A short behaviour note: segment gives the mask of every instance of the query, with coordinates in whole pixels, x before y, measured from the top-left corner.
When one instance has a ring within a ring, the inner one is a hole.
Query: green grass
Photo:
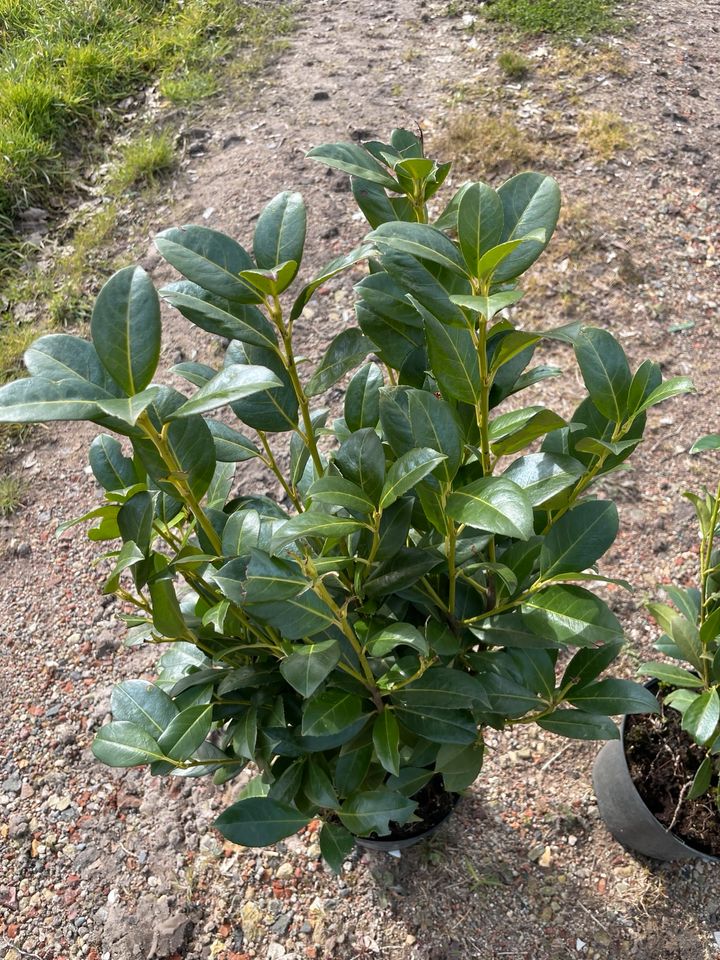
[[[274,38],[290,28],[288,7],[228,0],[0,0],[0,216],[6,224],[28,203],[42,203],[49,193],[63,187],[78,144],[104,135],[113,122],[106,109],[155,80],[168,100],[186,103],[211,95],[218,89],[212,64],[222,67],[230,52],[239,47],[257,52],[271,50]]]
[[[174,138],[166,133],[148,135],[130,142],[122,152],[122,157],[111,177],[108,190],[114,194],[134,186],[154,184],[159,176],[170,171],[175,165]]]
[[[0,474],[0,516],[5,517],[9,515],[17,509],[22,503],[22,499],[24,492],[24,484],[18,477],[8,474]]]
[[[531,66],[530,61],[525,57],[511,50],[506,50],[497,55],[497,63],[501,70],[508,79],[518,81],[524,79],[529,73]]]
[[[617,0],[497,0],[485,8],[485,14],[489,19],[512,25],[527,33],[538,34],[546,33],[566,37],[580,37],[585,38],[601,33],[613,33],[625,27],[625,22],[616,15]]]

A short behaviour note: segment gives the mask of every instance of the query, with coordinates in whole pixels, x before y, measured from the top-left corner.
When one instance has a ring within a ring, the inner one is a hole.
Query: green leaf
[[[495,373],[505,364],[519,355],[529,347],[534,345],[541,340],[541,336],[521,331],[512,331],[503,336],[493,354],[489,371],[491,375]]]
[[[257,303],[260,299],[258,293],[238,277],[242,270],[252,269],[254,265],[249,255],[240,244],[220,232],[204,227],[193,225],[186,225],[179,228],[171,228],[160,233],[154,240],[159,253],[186,278],[204,289],[229,300],[241,303]]]
[[[357,484],[338,476],[327,475],[316,480],[308,489],[306,497],[315,501],[343,507],[351,512],[363,515],[370,514],[374,509],[374,505],[368,496]]]
[[[161,388],[157,386],[152,386],[127,398],[98,399],[98,405],[102,411],[112,417],[117,419],[130,426],[134,427],[139,417],[159,396]]]
[[[466,267],[454,243],[440,231],[427,224],[393,221],[382,224],[366,238],[368,242],[374,243],[381,251],[388,249],[406,253],[420,260],[428,260],[462,276],[467,276]]]
[[[489,423],[489,432],[492,453],[497,457],[509,455],[527,447],[531,442],[544,434],[564,426],[566,422],[551,410],[534,406],[499,415]]]
[[[434,744],[450,743],[467,745],[476,741],[478,734],[477,724],[469,710],[454,710],[435,707],[418,706],[411,704],[407,706],[396,706],[396,715],[401,724],[411,732]]]
[[[398,387],[381,389],[380,406],[380,420],[384,436],[395,454],[399,456],[415,448],[426,447],[436,450],[445,455],[446,459],[437,466],[432,475],[442,482],[451,482],[461,465],[464,451],[464,439],[458,416],[449,404],[428,391]]]
[[[387,778],[386,783],[387,787],[391,789],[396,790],[406,796],[411,797],[426,784],[429,782],[433,775],[432,771],[425,768],[411,767],[403,766],[398,776],[391,776]],[[454,749],[458,749],[455,745]]]
[[[698,744],[705,745],[717,736],[717,729],[720,722],[720,700],[717,689],[713,687],[699,695],[685,711],[683,715],[682,727]]]
[[[224,422],[207,419],[206,423],[213,437],[215,449],[215,456],[218,461],[232,463],[241,462],[261,456],[260,452],[254,443],[240,432],[228,426]]]
[[[200,415],[171,422],[166,433],[165,440],[185,479],[195,496],[199,499],[205,494],[213,478],[216,464],[212,436],[206,423]],[[166,463],[159,457],[153,444],[148,440],[133,440],[133,445],[148,473],[161,489],[173,496],[177,496],[177,489],[169,482],[169,469]]]
[[[321,830],[319,840],[321,852],[323,857],[335,874],[340,874],[344,862],[353,850],[355,845],[354,837],[344,828],[338,824],[325,822]]]
[[[341,649],[337,640],[332,639],[320,642],[308,644],[298,647],[284,660],[280,664],[280,672],[287,682],[304,697],[309,698],[332,671],[339,661],[341,654]]]
[[[526,171],[515,176],[500,186],[497,191],[503,206],[503,232],[501,240],[505,241],[524,236],[536,230],[543,230],[546,236],[543,243],[521,245],[500,266],[494,276],[495,283],[506,282],[515,278],[526,271],[539,256],[549,241],[556,226],[560,208],[560,190],[553,177]]]
[[[364,428],[355,432],[349,439],[344,442],[334,456],[334,462],[344,477],[359,486],[374,503],[378,502],[383,488],[385,473],[385,456],[381,441],[373,429]]]
[[[149,681],[139,680],[126,680],[113,688],[110,705],[113,718],[118,721],[127,721],[142,728],[156,740],[178,714],[178,709],[168,695],[159,687]]]
[[[312,636],[335,624],[335,616],[327,605],[315,594],[309,591],[297,597],[290,597],[278,602],[255,603],[249,609],[254,617],[258,618],[279,630],[285,640],[296,640]]]
[[[119,510],[117,517],[118,527],[124,542],[133,541],[146,554],[151,542],[154,513],[154,504],[152,495],[146,491],[140,491],[128,499]]]
[[[339,804],[336,792],[328,775],[319,762],[308,762],[305,767],[302,787],[306,796],[314,806],[324,809],[336,809]]]
[[[190,361],[176,364],[170,368],[170,372],[181,376],[190,383],[199,387],[203,386],[216,375],[217,371],[216,369],[207,365]]]
[[[503,477],[485,477],[453,492],[447,499],[447,514],[456,521],[487,532],[527,540],[533,533],[533,514],[532,505],[526,495],[517,484]]]
[[[353,432],[365,428],[375,428],[379,418],[379,403],[380,389],[383,385],[383,375],[378,365],[371,362],[360,368],[350,381],[345,394],[344,409],[344,416],[349,430]]]
[[[376,183],[393,191],[398,191],[398,183],[372,156],[369,152],[362,147],[351,143],[333,143],[319,146],[312,149],[306,154],[307,158],[318,160],[327,165],[356,177]]]
[[[616,659],[623,646],[622,641],[607,642],[598,647],[581,649],[572,657],[565,670],[560,686],[565,688],[570,682],[578,686],[584,685],[592,681]]]
[[[239,718],[233,734],[232,745],[236,754],[249,760],[253,760],[255,755],[258,731],[258,723],[257,710],[255,706],[250,706]]]
[[[477,265],[477,276],[487,282],[498,272],[504,261],[508,259],[523,246],[531,244],[538,249],[538,253],[531,259],[535,260],[546,244],[546,236],[543,228],[504,242],[487,251]],[[503,281],[494,280],[495,283]]]
[[[616,339],[606,331],[596,327],[584,327],[575,342],[575,351],[584,381],[591,399],[599,411],[612,422],[617,423],[623,422],[627,414],[629,388],[632,379],[626,355]]]
[[[92,442],[89,449],[89,460],[91,468],[96,479],[105,490],[113,491],[129,487],[136,483],[138,478],[133,461],[122,453],[121,443],[115,438],[106,434],[99,434]]]
[[[93,755],[108,766],[117,767],[131,767],[166,759],[155,739],[144,729],[136,724],[128,721],[119,721],[105,724],[96,735],[92,744]]]
[[[302,734],[306,736],[320,736],[337,733],[349,726],[362,715],[362,700],[357,695],[334,689],[322,692],[306,702],[303,712],[302,725]]]
[[[359,521],[311,510],[291,519],[282,525],[272,539],[272,548],[275,553],[288,544],[307,537],[316,537],[329,540],[338,540],[365,526]]]
[[[702,762],[696,773],[689,791],[687,795],[688,800],[694,800],[704,795],[709,789],[711,784],[713,769],[712,760],[711,756],[707,755]]]
[[[443,324],[426,311],[425,322],[428,350],[433,374],[438,383],[443,394],[447,397],[474,405],[480,401],[482,389],[478,356],[469,330]]]
[[[261,366],[232,364],[222,370],[190,399],[171,414],[169,419],[178,419],[209,412],[253,394],[276,387],[282,386],[282,382],[268,368]]]
[[[612,501],[602,500],[590,500],[577,505],[565,513],[551,528],[544,540],[540,555],[540,575],[543,580],[548,581],[560,574],[584,570],[592,565],[607,551],[614,541],[618,530],[618,518],[617,509]]]
[[[679,376],[668,379],[650,393],[646,400],[637,408],[636,413],[641,413],[647,409],[675,396],[681,395],[695,391],[693,381],[688,377]]]
[[[609,678],[572,689],[567,696],[567,701],[585,712],[603,714],[650,713],[658,712],[659,708],[656,698],[647,688],[632,681]]]
[[[282,600],[296,596],[310,587],[310,582],[303,573],[298,564],[293,561],[269,556],[261,550],[251,549],[250,553],[251,559],[247,570],[246,589],[247,602],[252,603]]]
[[[266,846],[290,836],[309,823],[310,819],[295,808],[267,797],[252,797],[239,801],[228,808],[215,820],[214,825],[226,839],[243,846],[255,847]]]
[[[693,454],[699,452],[710,450],[720,449],[720,434],[710,434],[700,437],[692,446],[689,453]]]
[[[136,394],[148,386],[154,374],[160,354],[161,328],[159,297],[147,273],[140,266],[124,268],[113,275],[102,288],[94,305],[91,323],[92,340],[103,366],[128,395]]]
[[[703,647],[696,624],[690,622],[683,616],[678,615],[672,608],[662,604],[652,603],[645,606],[661,627],[670,637],[684,659],[699,671],[703,671]]]
[[[457,211],[457,231],[460,247],[469,271],[472,275],[477,276],[478,263],[486,252],[499,243],[502,235],[504,217],[501,199],[494,189],[484,183],[476,182],[468,185],[461,196]]]
[[[275,350],[277,345],[274,329],[267,319],[254,307],[230,303],[223,298],[217,298],[196,284],[184,281],[166,286],[160,290],[160,296],[194,324],[207,332],[222,337]]]
[[[241,271],[239,275],[241,279],[245,281],[264,297],[274,297],[280,295],[292,282],[297,272],[298,265],[293,259],[280,263],[276,268],[265,270],[254,269]]]
[[[206,739],[212,726],[212,715],[213,709],[211,705],[200,704],[186,708],[173,719],[159,739],[158,744],[165,755],[171,759],[182,761],[189,759]]]
[[[336,258],[326,265],[316,277],[303,288],[294,303],[290,315],[290,320],[294,321],[299,317],[316,290],[333,277],[357,263],[372,256],[375,251],[373,245],[369,243],[364,243],[346,255]]]
[[[498,674],[489,674],[483,677],[483,683],[492,712],[503,714],[513,718],[522,716],[527,712],[537,710],[545,706],[545,701],[539,697],[535,691],[531,690],[512,679]]]
[[[369,727],[366,726],[360,735],[342,746],[337,762],[335,774],[335,783],[341,796],[348,796],[359,788],[363,782],[368,771],[373,753],[373,746]]]
[[[0,388],[0,422],[17,423],[42,422],[54,420],[95,420],[103,414],[96,401],[105,397],[104,391],[92,384],[77,380],[68,379],[57,383],[41,377],[31,377],[10,382]]]
[[[355,201],[372,228],[376,228],[381,224],[393,220],[397,220],[398,216],[383,187],[376,183],[359,177],[351,177],[351,188]]]
[[[153,622],[154,629],[162,636],[177,639],[192,639],[190,635],[174,590],[172,581],[168,579],[156,579],[149,582],[148,587],[150,594]]]
[[[426,670],[421,677],[392,693],[393,701],[405,708],[418,707],[442,710],[470,709],[488,704],[483,684],[475,676],[458,669],[436,666]]]
[[[31,376],[58,382],[66,380],[78,380],[92,384],[107,393],[108,397],[117,396],[121,393],[120,388],[103,366],[93,344],[81,338],[64,334],[49,334],[41,337],[32,343],[24,355],[24,363]]]
[[[623,633],[621,625],[603,601],[585,589],[574,585],[554,585],[535,594],[522,604],[522,615],[527,626],[538,635],[547,637],[555,642],[577,646],[593,646],[622,639]]]
[[[490,322],[499,311],[518,302],[524,295],[522,290],[504,290],[488,296],[476,295],[453,295],[449,298],[454,304],[474,311],[481,314]]]
[[[305,394],[310,397],[322,394],[366,357],[371,348],[371,344],[358,328],[351,328],[342,331],[333,339],[319,366],[305,386]]]
[[[385,656],[398,646],[404,645],[409,646],[417,650],[426,657],[429,653],[428,641],[418,628],[406,623],[392,623],[372,634],[366,645],[368,651],[372,656],[381,657]]]
[[[468,788],[478,777],[482,768],[484,756],[484,746],[482,742],[469,745],[443,744],[438,752],[435,769],[442,774],[445,789],[452,792],[459,792]]]
[[[390,833],[390,822],[405,823],[415,810],[416,802],[395,791],[381,788],[380,789],[357,793],[346,800],[339,812],[340,819],[347,829],[357,835],[366,835],[374,832],[383,838]]]
[[[273,198],[262,211],[256,225],[253,241],[253,251],[258,267],[269,270],[286,261],[294,261],[296,265],[292,280],[302,259],[306,230],[306,210],[301,194],[294,192],[284,191]]]
[[[689,671],[673,664],[654,662],[642,662],[638,667],[638,673],[650,676],[664,683],[677,687],[703,688],[704,684],[700,677]]]
[[[502,475],[516,484],[522,489],[534,508],[550,500],[566,489],[573,486],[584,473],[583,465],[572,457],[559,454],[535,453],[521,457],[510,465]]]
[[[409,451],[398,458],[388,471],[381,495],[379,505],[381,510],[389,506],[404,494],[410,490],[424,477],[431,473],[440,462],[445,459],[445,455],[429,448],[420,448]]]
[[[559,708],[547,715],[537,720],[539,726],[551,732],[571,739],[588,740],[608,740],[619,739],[619,731],[615,723],[606,716],[591,713],[581,710]]]
[[[374,720],[372,735],[376,756],[382,767],[391,774],[398,776],[400,770],[399,741],[400,737],[398,724],[391,710],[386,708]]]

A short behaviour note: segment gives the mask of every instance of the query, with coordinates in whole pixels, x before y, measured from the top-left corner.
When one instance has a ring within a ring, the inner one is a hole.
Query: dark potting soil
[[[679,839],[703,853],[720,857],[720,814],[713,800],[719,784],[717,774],[713,775],[710,791],[702,797],[695,800],[687,800],[687,789],[680,803],[683,787],[692,780],[704,757],[704,753],[681,728],[681,715],[671,708],[663,708],[661,691],[658,695],[662,713],[654,715],[632,715],[625,718],[625,748],[629,772],[639,794],[652,814]]]
[[[419,822],[414,822],[400,825],[393,821],[389,823],[391,830],[390,834],[383,836],[372,834],[367,839],[385,841],[406,839],[419,835],[436,826],[445,819],[454,808],[458,801],[460,795],[447,792],[444,788],[442,777],[436,774],[431,780],[412,797],[417,803],[416,815],[422,818]]]

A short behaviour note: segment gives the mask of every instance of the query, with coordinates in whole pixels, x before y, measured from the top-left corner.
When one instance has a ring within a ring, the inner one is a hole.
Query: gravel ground
[[[658,865],[627,853],[609,837],[599,821],[589,777],[596,746],[567,742],[535,729],[495,736],[482,776],[442,832],[400,858],[356,853],[337,879],[323,867],[313,828],[266,851],[232,847],[209,827],[238,787],[154,780],[144,770],[112,771],[94,762],[88,744],[107,716],[111,684],[126,677],[152,674],[152,652],[122,649],[117,604],[100,596],[94,546],[72,531],[57,539],[56,525],[93,505],[99,497],[85,464],[89,431],[75,425],[39,431],[17,455],[16,467],[28,482],[24,509],[0,524],[2,577],[0,583],[0,713],[5,747],[0,764],[0,958],[52,960],[372,958],[407,960],[614,958],[709,960],[720,945],[720,885],[715,864]],[[603,569],[637,584],[635,595],[607,594],[627,625],[630,647],[622,667],[629,676],[654,637],[640,604],[663,580],[687,581],[695,567],[696,543],[683,488],[713,479],[712,456],[691,461],[685,452],[696,435],[716,429],[720,234],[717,138],[718,5],[665,0],[633,8],[637,30],[609,44],[558,49],[536,39],[517,43],[533,67],[523,84],[503,83],[494,56],[508,41],[470,16],[449,17],[446,3],[305,0],[297,33],[278,67],[258,84],[252,104],[227,102],[209,111],[195,139],[203,144],[152,216],[152,233],[173,223],[199,221],[248,240],[256,212],[278,189],[301,188],[310,207],[309,271],[361,237],[344,179],[302,159],[307,148],[324,141],[386,134],[391,126],[421,123],[432,148],[450,139],[456,117],[510,116],[529,144],[527,163],[558,176],[566,203],[557,237],[527,283],[527,322],[558,323],[577,318],[611,328],[636,362],[648,355],[662,362],[666,376],[692,373],[699,393],[653,412],[643,453],[635,456],[634,470],[606,482],[621,507],[622,532]],[[324,343],[351,318],[351,277],[330,284],[303,323],[308,356],[317,358]],[[583,138],[583,124],[592,111],[616,114],[626,123],[627,145],[610,160],[600,160]],[[206,349],[180,321],[169,318],[163,356],[166,365]],[[514,161],[492,162],[456,142],[466,168],[497,180],[512,171]],[[570,412],[580,385],[566,377],[549,397],[559,412]],[[271,478],[245,471],[242,486],[276,494]],[[149,245],[143,261],[159,282],[168,275]]]

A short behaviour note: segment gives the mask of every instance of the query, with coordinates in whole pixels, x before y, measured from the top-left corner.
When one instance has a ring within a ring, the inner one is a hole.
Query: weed
[[[615,157],[618,152],[631,146],[632,141],[631,128],[619,115],[608,111],[592,111],[587,113],[581,118],[578,131],[579,138],[600,161],[608,161]]]
[[[160,93],[172,103],[185,104],[196,102],[214,95],[218,92],[219,86],[217,78],[210,72],[198,70],[189,70],[175,77],[165,78],[159,84]]]
[[[0,474],[0,516],[5,517],[14,512],[22,503],[22,498],[24,493],[25,485],[20,479],[10,474]]]
[[[528,75],[531,65],[529,60],[523,56],[511,50],[507,50],[500,53],[497,58],[498,65],[508,79],[519,81],[524,79]]]
[[[509,24],[531,34],[552,34],[562,37],[589,37],[599,33],[613,33],[625,28],[625,22],[616,16],[615,11],[617,4],[616,0],[498,0],[485,8],[486,15],[489,19]]]
[[[446,129],[441,138],[443,151],[456,155],[459,159],[459,165],[467,171],[480,172],[485,176],[512,168],[516,169],[538,160],[538,147],[528,137],[526,133],[504,114],[497,116],[483,116],[468,110],[451,115]]]
[[[166,133],[150,134],[130,142],[123,150],[121,159],[110,179],[109,190],[116,195],[131,186],[154,184],[159,176],[170,171],[175,166],[175,156],[173,139]]]

